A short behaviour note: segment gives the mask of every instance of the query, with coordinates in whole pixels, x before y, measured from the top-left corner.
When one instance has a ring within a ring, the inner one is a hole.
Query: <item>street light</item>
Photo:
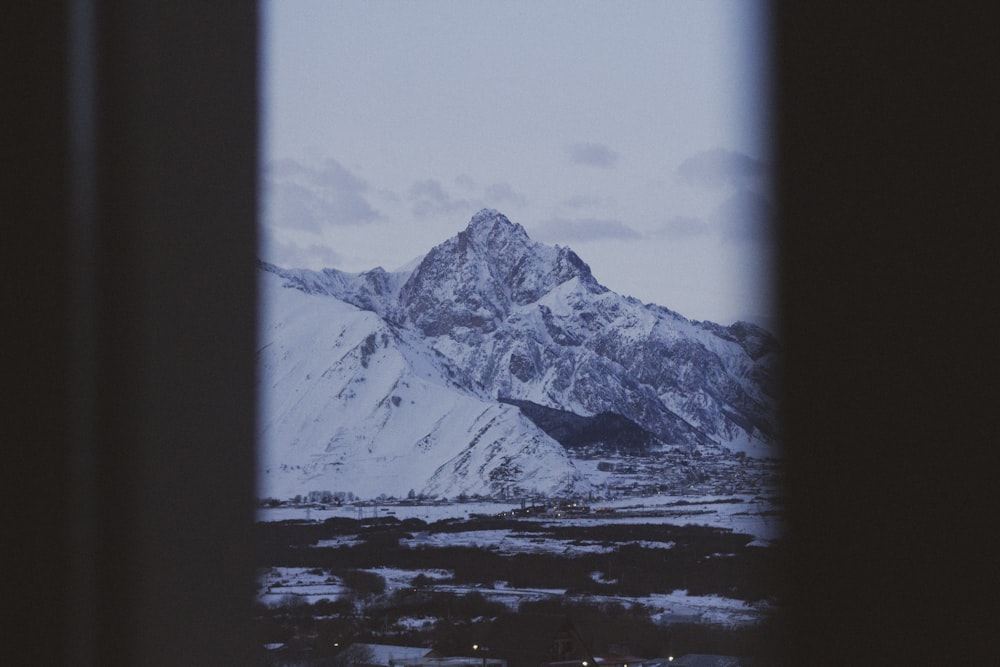
[[[482,653],[482,667],[487,667],[487,660],[486,653],[489,652],[489,647],[481,646],[477,644],[473,644],[473,651],[477,651]]]

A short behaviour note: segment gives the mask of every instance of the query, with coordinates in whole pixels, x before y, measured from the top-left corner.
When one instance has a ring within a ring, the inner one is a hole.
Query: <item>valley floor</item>
[[[731,633],[758,626],[781,610],[776,581],[782,543],[784,507],[780,494],[689,495],[654,495],[599,501],[576,511],[533,504],[480,500],[463,503],[373,502],[339,506],[305,505],[259,508],[258,527],[268,535],[258,576],[259,615],[269,641],[301,632],[294,616],[329,625],[328,643],[333,637],[387,643],[408,642],[439,643],[445,615],[453,625],[465,604],[476,608],[461,622],[467,632],[504,614],[523,613],[534,605],[577,605],[602,609],[629,608],[664,638],[680,627],[713,627]],[[555,568],[553,578],[527,576],[522,570]],[[295,544],[280,545],[287,534]],[[368,578],[359,583],[358,570]]]

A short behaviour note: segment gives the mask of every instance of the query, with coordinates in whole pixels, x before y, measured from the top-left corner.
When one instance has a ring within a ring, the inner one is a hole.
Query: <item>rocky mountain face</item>
[[[263,310],[260,354],[262,471],[261,494],[283,496],[317,489],[350,490],[359,495],[400,494],[411,488],[429,494],[580,493],[596,482],[579,472],[573,457],[584,443],[591,454],[606,449],[648,455],[666,449],[676,452],[742,452],[750,456],[775,456],[778,437],[776,367],[779,345],[769,333],[747,322],[728,326],[690,321],[663,307],[620,296],[599,284],[586,264],[570,249],[533,242],[522,227],[494,210],[483,210],[457,235],[432,249],[412,271],[392,274],[379,268],[359,274],[286,269],[260,264]]]

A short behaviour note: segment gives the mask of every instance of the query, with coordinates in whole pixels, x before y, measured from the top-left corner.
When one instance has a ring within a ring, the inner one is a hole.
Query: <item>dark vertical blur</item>
[[[3,12],[10,33],[12,84],[3,88],[18,117],[4,121],[5,194],[3,221],[13,255],[4,289],[14,308],[13,375],[4,375],[15,415],[10,468],[27,488],[17,505],[19,525],[4,543],[21,559],[8,573],[15,583],[7,606],[19,628],[13,650],[28,659],[5,664],[158,665],[234,665],[251,663],[250,606],[253,598],[250,531],[253,504],[256,203],[256,8],[252,3],[108,2],[16,3]]]
[[[801,2],[775,4],[777,178],[780,206],[781,298],[786,355],[787,443],[794,566],[790,578],[793,664],[825,665],[984,664],[986,642],[996,635],[996,614],[982,607],[994,594],[996,580],[987,545],[993,469],[986,459],[995,440],[990,385],[995,385],[994,280],[997,258],[983,239],[996,220],[998,48],[984,5]]]
[[[3,605],[3,662],[14,664],[64,664],[69,661],[65,643],[69,623],[67,590],[71,580],[67,519],[70,475],[67,454],[70,426],[67,370],[70,361],[69,300],[70,249],[66,223],[69,212],[67,150],[66,41],[67,23],[65,14],[43,3],[17,3],[4,7],[0,21],[0,40],[3,101],[0,105],[0,194],[0,248],[3,254],[3,326],[0,381],[3,418],[0,422],[5,519],[3,546],[8,583]]]

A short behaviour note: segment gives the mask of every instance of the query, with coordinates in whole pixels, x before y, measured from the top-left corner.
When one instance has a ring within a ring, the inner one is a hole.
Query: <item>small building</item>
[[[597,667],[650,667],[655,663],[659,662],[658,660],[648,659],[636,656],[624,655],[599,655],[594,657]]]
[[[426,657],[409,660],[399,661],[394,661],[390,663],[390,667],[507,667],[507,661],[495,658],[477,657],[452,656],[450,657]]]
[[[626,655],[599,655],[585,658],[570,659],[544,663],[542,667],[660,667],[660,663],[664,663],[667,660],[658,658],[652,659]]]
[[[412,660],[418,660],[438,655],[431,649],[424,647],[418,647],[376,644],[354,643],[344,649],[341,655],[345,657],[349,667],[394,667]]]
[[[732,656],[708,654],[687,654],[674,659],[668,664],[672,667],[748,667],[749,662],[737,656]]]
[[[419,647],[377,644],[354,643],[347,647],[340,655],[346,658],[345,663],[350,667],[507,667],[507,661],[500,659],[487,657],[483,654],[478,656],[465,657],[461,656],[442,656],[434,650],[424,647]]]

